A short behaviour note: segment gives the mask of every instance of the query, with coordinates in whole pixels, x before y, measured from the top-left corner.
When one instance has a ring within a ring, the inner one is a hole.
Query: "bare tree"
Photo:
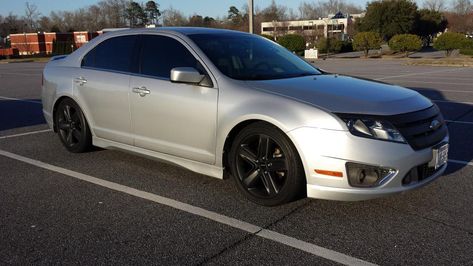
[[[163,25],[166,26],[183,26],[188,24],[188,20],[187,19],[183,14],[182,12],[171,7],[170,8],[163,11]]]
[[[37,23],[36,23],[40,15],[40,11],[39,13],[37,6],[35,4],[31,4],[28,2],[26,2],[25,5],[25,21],[27,24],[27,30],[29,31],[36,30],[37,28]]]
[[[352,14],[356,13],[360,13],[364,10],[362,8],[354,4],[348,3],[343,0],[328,0],[324,1],[301,2],[299,7],[300,15],[301,19],[316,19],[326,17],[330,14],[334,14],[338,12]]]
[[[446,1],[444,0],[424,0],[422,5],[423,7],[424,8],[433,11],[440,12],[445,10],[446,8]]]
[[[307,20],[310,19],[317,19],[323,16],[320,11],[321,11],[319,7],[318,3],[314,2],[301,2],[301,3],[299,6],[300,18],[303,19]]]
[[[457,0],[453,1],[453,11],[458,14],[463,15],[465,15],[471,13],[473,10],[473,8],[470,0]]]

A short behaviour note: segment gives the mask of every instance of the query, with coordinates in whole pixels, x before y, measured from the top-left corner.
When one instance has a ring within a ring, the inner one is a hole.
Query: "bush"
[[[460,54],[464,55],[473,56],[473,49],[460,49]]]
[[[406,56],[408,56],[409,52],[413,52],[418,51],[422,48],[422,41],[417,35],[409,34],[399,34],[392,37],[388,44],[389,44],[390,49],[397,52],[406,53]]]
[[[379,49],[381,45],[382,41],[381,37],[378,33],[374,32],[359,32],[354,36],[353,43],[353,48],[358,51],[364,51],[364,56],[367,57],[370,49]]]
[[[317,44],[317,49],[322,53],[327,53],[327,51],[333,53],[338,53],[342,50],[343,44],[343,42],[335,38],[320,38]]]
[[[283,46],[290,51],[298,53],[300,53],[304,51],[306,47],[304,37],[300,35],[294,34],[289,34],[278,38],[277,42],[281,45]]]
[[[349,52],[353,52],[354,48],[353,50],[353,45],[351,41],[343,41],[342,43],[342,47],[340,52],[345,53]]]
[[[433,47],[438,50],[443,50],[446,52],[446,56],[450,56],[451,54],[454,50],[463,48],[467,40],[467,39],[464,35],[459,33],[447,32],[448,33],[444,33],[437,38],[434,42],[434,43]]]
[[[460,50],[460,54],[466,55],[473,56],[473,39],[470,39],[466,38],[462,45],[462,48]]]

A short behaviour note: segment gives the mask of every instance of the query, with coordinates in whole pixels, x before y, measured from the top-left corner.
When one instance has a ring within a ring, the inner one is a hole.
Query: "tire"
[[[78,105],[70,98],[66,98],[59,103],[55,113],[55,123],[59,137],[62,143],[67,150],[73,153],[82,153],[91,150],[92,146],[92,136],[88,124],[82,111]]]
[[[237,187],[244,196],[251,201],[263,206],[274,206],[283,204],[291,201],[302,195],[306,185],[304,171],[299,156],[294,146],[287,136],[277,128],[269,124],[262,122],[258,122],[249,125],[238,133],[234,140],[229,156],[229,164],[232,175]]]

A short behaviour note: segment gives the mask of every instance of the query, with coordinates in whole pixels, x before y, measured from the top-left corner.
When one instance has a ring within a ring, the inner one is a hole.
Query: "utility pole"
[[[254,26],[253,28],[254,11],[254,0],[248,0],[249,16],[249,33],[253,34]]]

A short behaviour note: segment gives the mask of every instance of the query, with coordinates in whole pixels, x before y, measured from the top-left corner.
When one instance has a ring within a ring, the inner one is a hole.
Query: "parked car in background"
[[[46,66],[43,73],[42,94],[44,117],[70,152],[83,152],[94,146],[122,150],[167,161],[206,175],[222,179],[229,172],[240,191],[250,200],[263,205],[279,205],[305,195],[312,198],[349,201],[371,199],[421,187],[441,176],[447,166],[448,144],[449,138],[446,124],[436,105],[415,91],[388,84],[323,72],[275,43],[262,37],[234,31],[199,28],[159,28],[116,31],[97,37],[68,56],[53,58]]]

